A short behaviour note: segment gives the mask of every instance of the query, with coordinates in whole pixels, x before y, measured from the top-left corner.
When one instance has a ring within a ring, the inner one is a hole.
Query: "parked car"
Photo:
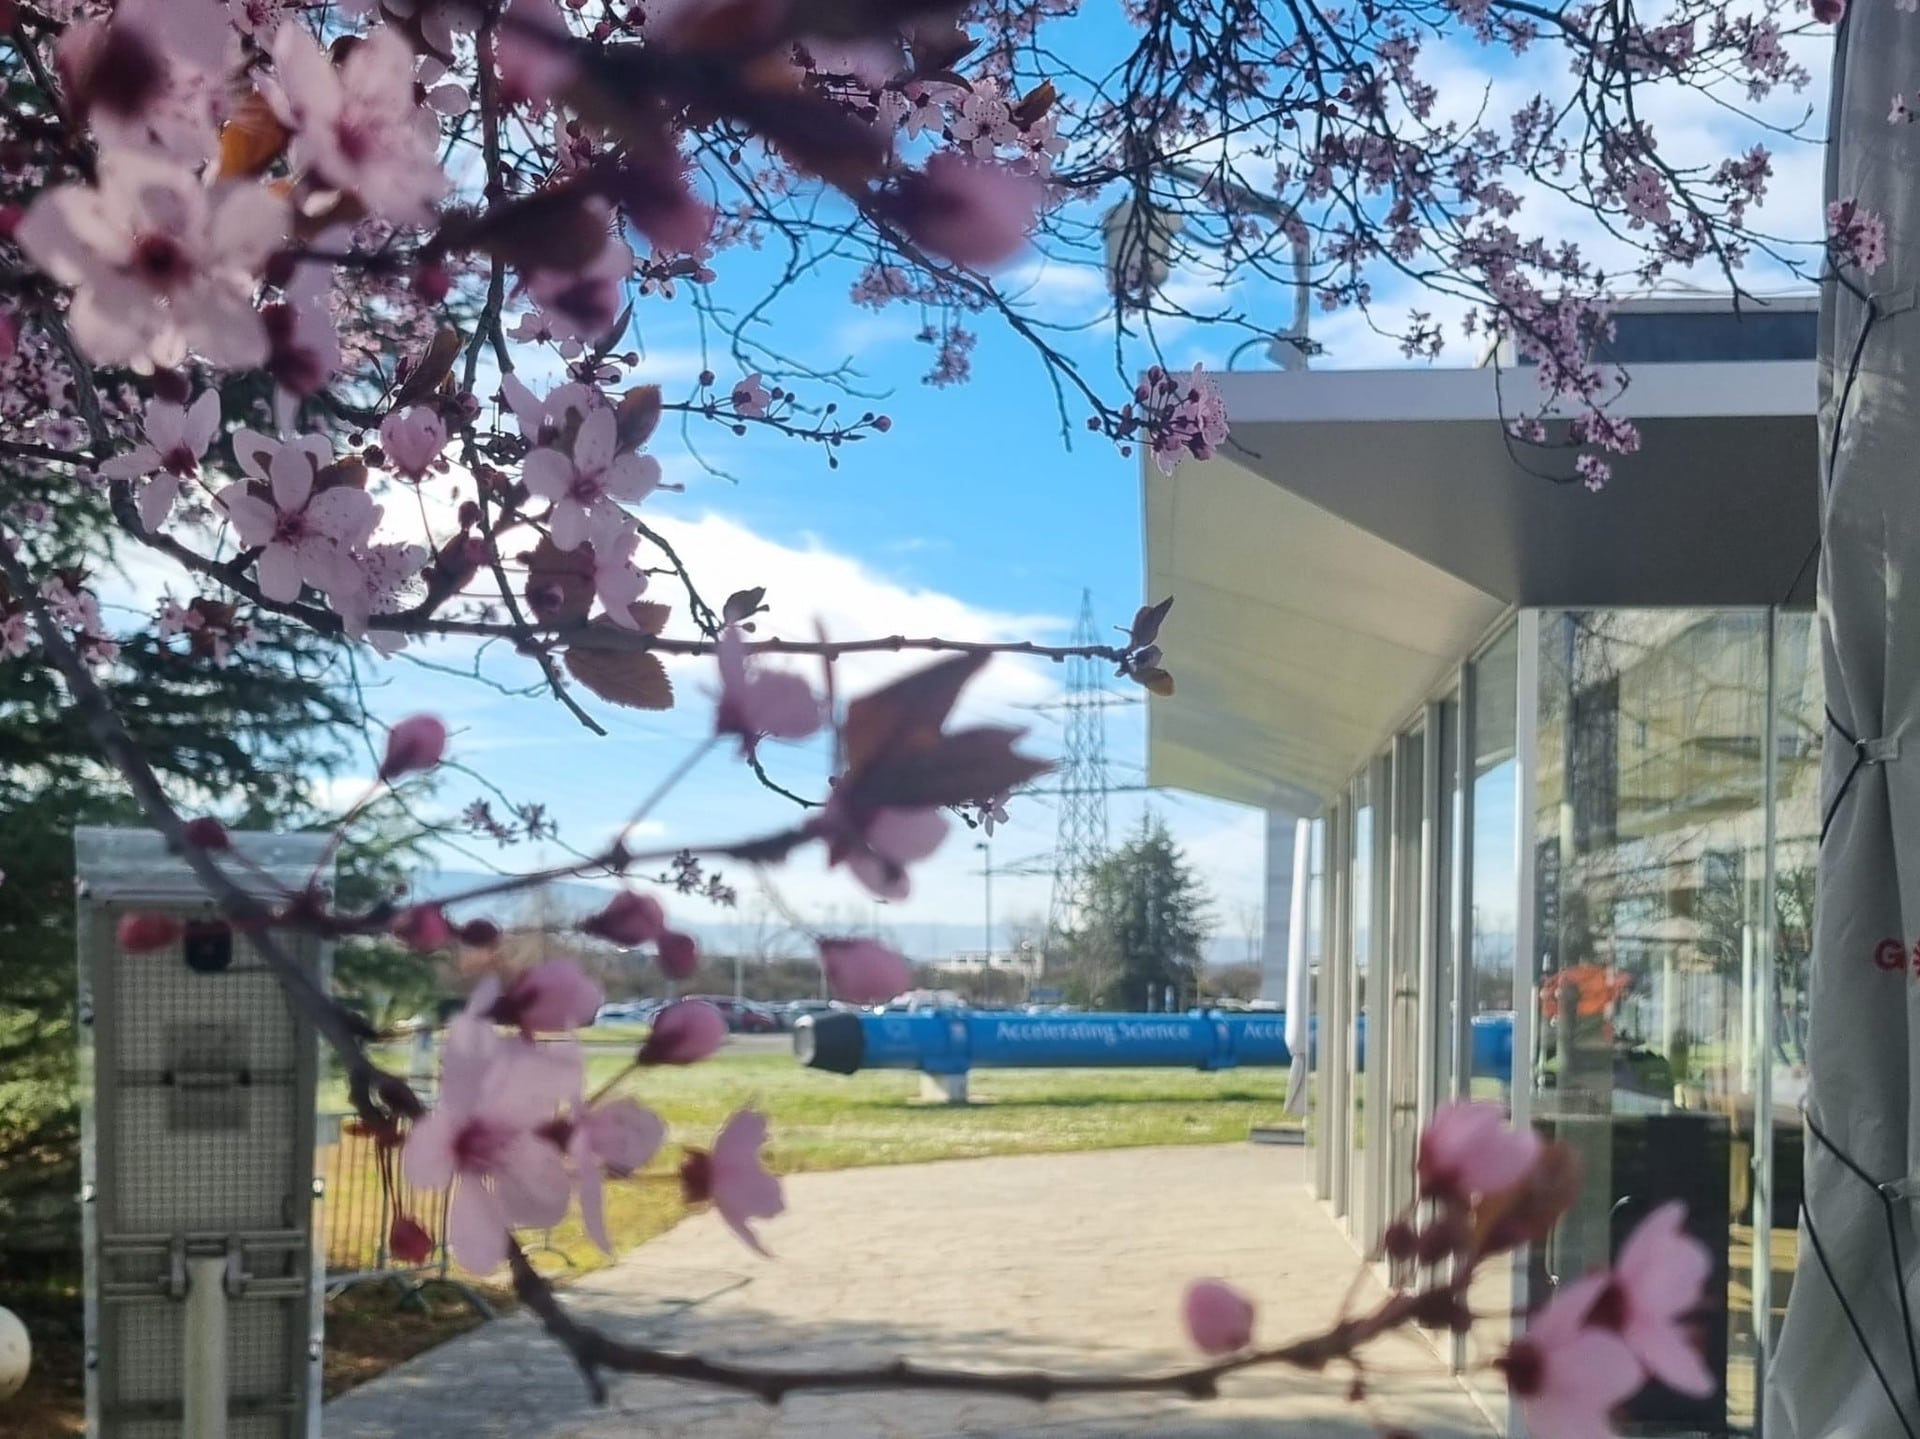
[[[731,1032],[756,1034],[777,1033],[781,1025],[767,1008],[752,1001],[738,1000],[731,996],[705,995],[690,995],[683,998],[701,1001],[712,1005],[726,1018]]]
[[[602,1004],[595,1016],[594,1025],[602,1025],[644,1023],[649,1022],[659,1007],[658,1001],[648,1000],[612,1001]]]

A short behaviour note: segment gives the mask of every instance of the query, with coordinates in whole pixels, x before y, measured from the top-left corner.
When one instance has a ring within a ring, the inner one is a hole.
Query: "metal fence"
[[[383,1157],[378,1139],[349,1111],[322,1115],[316,1169],[324,1187],[321,1212],[327,1295],[334,1296],[354,1286],[375,1281],[390,1281],[409,1297],[431,1282],[450,1285],[490,1318],[492,1311],[482,1296],[450,1274],[451,1263],[446,1244],[447,1192],[415,1189],[406,1183],[397,1152]],[[421,1223],[432,1237],[432,1249],[424,1261],[411,1262],[391,1253],[390,1229],[395,1212]]]

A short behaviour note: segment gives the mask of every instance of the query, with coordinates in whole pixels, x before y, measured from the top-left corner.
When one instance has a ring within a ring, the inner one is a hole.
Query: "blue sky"
[[[840,468],[830,471],[819,448],[755,431],[742,439],[700,423],[690,430],[704,467],[672,424],[650,446],[685,492],[651,496],[644,516],[683,549],[710,601],[750,584],[770,587],[764,633],[807,635],[820,620],[838,637],[905,631],[977,638],[1064,640],[1086,587],[1103,622],[1124,623],[1143,596],[1139,465],[1084,429],[1084,411],[1070,407],[1065,435],[1043,365],[1028,344],[989,316],[976,317],[972,383],[941,391],[921,383],[931,351],[913,340],[919,312],[904,306],[876,314],[849,305],[846,269],[803,281],[778,304],[767,338],[820,369],[849,362],[866,397],[845,398],[824,383],[797,383],[803,409],[840,399],[843,411],[882,410],[895,421],[890,434],[842,448]],[[596,739],[547,697],[517,697],[401,659],[366,662],[375,712],[387,720],[431,708],[456,725],[455,754],[513,797],[548,803],[567,844],[590,849],[621,824],[653,782],[707,732],[711,675],[704,663],[673,666],[681,704],[669,715],[640,715],[581,697],[611,731]],[[912,897],[881,912],[858,887],[807,858],[775,874],[779,899],[762,898],[749,875],[735,873],[749,915],[778,906],[812,926],[888,928],[912,945],[916,925],[979,923],[982,897],[975,835],[956,827],[942,853],[916,870]],[[1216,933],[1235,938],[1258,926],[1264,828],[1257,813],[1188,796],[1118,793],[1110,801],[1111,830],[1121,835],[1150,804],[1170,825],[1216,898]],[[663,847],[758,833],[786,823],[792,807],[761,789],[738,763],[718,752],[649,816],[640,837]],[[1031,257],[1004,276],[1036,317],[1072,327],[1051,337],[1111,395],[1120,391],[1098,270]],[[741,373],[683,295],[635,307],[646,360],[635,375],[681,397],[704,366],[727,388]],[[1063,674],[1046,664],[1002,660],[978,684],[967,715],[1032,726],[1035,751],[1057,752],[1059,714],[1030,708],[1058,700]],[[1460,44],[1434,56],[1452,102],[1476,111],[1490,90],[1492,112],[1514,108],[1560,60],[1548,55],[1494,65],[1478,47]],[[1767,217],[1777,231],[1806,234],[1818,213],[1818,150],[1804,146],[1782,156]],[[1051,850],[1057,813],[1050,799],[1024,799],[993,843],[995,869],[1016,867]],[[1355,315],[1314,316],[1326,366],[1400,364],[1396,350]],[[1138,705],[1108,711],[1108,747],[1115,783],[1138,786],[1144,760],[1144,713]],[[1706,154],[1728,153],[1735,137],[1722,113],[1685,105],[1662,109],[1657,121]],[[719,256],[718,303],[750,304],[762,294],[773,258],[739,250]],[[1158,332],[1167,363],[1222,365],[1239,339],[1174,325]],[[1045,912],[1047,878],[997,872],[993,909],[1005,921]],[[553,845],[500,850],[482,839],[447,854],[448,868],[524,867],[559,857]],[[817,794],[825,783],[826,753],[818,746],[769,751],[769,767],[791,787]],[[910,662],[880,659],[843,668],[843,694],[872,686]],[[479,658],[486,676],[525,687],[538,676],[512,655]],[[1385,285],[1378,296],[1389,319],[1417,302],[1447,318],[1458,309]],[[453,810],[484,791],[474,780],[451,774],[436,803]],[[1593,246],[1602,243],[1590,221],[1553,208],[1560,231]],[[458,668],[476,664],[473,650],[439,646],[418,653]],[[1253,298],[1284,325],[1289,308],[1278,294]],[[676,601],[673,583],[659,579],[649,597]],[[689,901],[688,924],[717,918]],[[1456,345],[1446,362],[1470,363],[1469,347]]]

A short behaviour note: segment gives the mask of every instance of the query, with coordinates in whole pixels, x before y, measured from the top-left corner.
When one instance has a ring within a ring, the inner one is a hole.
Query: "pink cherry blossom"
[[[390,781],[404,774],[427,771],[437,766],[444,756],[448,738],[446,726],[436,716],[421,714],[402,719],[390,729],[379,776],[383,781]]]
[[[19,244],[55,281],[75,288],[69,320],[76,343],[96,363],[146,368],[178,366],[190,351],[217,365],[244,369],[260,364],[267,354],[266,331],[252,304],[257,275],[288,233],[289,213],[285,200],[254,184],[201,185],[188,170],[150,155],[109,149],[97,161],[98,186],[70,184],[42,192],[15,231]]]
[[[547,1132],[562,1105],[579,1090],[581,1061],[577,1046],[535,1045],[502,1038],[488,1023],[466,1014],[449,1024],[443,1050],[440,1105],[412,1127],[402,1156],[407,1183],[424,1189],[454,1189],[448,1213],[448,1236],[455,1260],[473,1273],[492,1273],[507,1257],[510,1230],[517,1226],[550,1227],[565,1215],[573,1188],[562,1150]]]
[[[745,1244],[762,1255],[769,1254],[751,1226],[752,1220],[773,1218],[785,1210],[779,1180],[766,1170],[759,1154],[767,1139],[767,1121],[764,1113],[744,1108],[731,1116],[718,1134],[710,1152],[689,1148],[681,1166],[682,1193],[688,1204],[710,1203]]]
[[[416,405],[388,415],[380,425],[381,443],[387,459],[398,473],[415,482],[423,478],[448,441],[446,428],[437,411],[427,405]]]
[[[569,32],[556,0],[512,0],[507,23],[496,27],[493,35],[494,57],[501,84],[508,98],[542,105],[568,84],[577,68],[573,58],[560,47],[543,41],[533,30],[565,38]]]
[[[909,172],[902,177],[892,208],[904,228],[916,242],[952,262],[974,269],[992,268],[1010,259],[1026,246],[1045,188],[1035,177],[998,165],[941,152],[930,159],[923,172]]]
[[[297,396],[311,396],[323,389],[342,363],[342,351],[331,307],[332,271],[330,265],[303,261],[283,288],[284,299],[262,309],[270,347],[265,367],[283,389]],[[327,233],[320,244],[346,247],[351,241],[343,227]]]
[[[563,550],[572,550],[588,538],[595,517],[616,508],[615,500],[639,501],[659,485],[660,465],[653,457],[616,452],[616,421],[612,410],[603,408],[591,412],[580,425],[570,456],[555,448],[542,447],[528,454],[522,473],[529,492],[552,503],[549,521],[554,544]]]
[[[1509,1128],[1504,1111],[1495,1103],[1455,1100],[1438,1107],[1420,1140],[1416,1168],[1422,1195],[1456,1202],[1509,1189],[1524,1179],[1538,1161],[1542,1144],[1533,1130]]]
[[[596,1102],[572,1125],[568,1148],[578,1190],[583,1226],[592,1240],[605,1252],[613,1251],[604,1216],[603,1177],[625,1178],[640,1169],[659,1151],[667,1129],[658,1115],[629,1099],[617,1098]]]
[[[531,446],[550,446],[561,438],[573,420],[580,419],[606,403],[599,392],[584,384],[570,381],[556,387],[543,397],[535,395],[517,375],[509,373],[501,379],[501,394],[514,418],[518,433]]]
[[[158,530],[165,522],[181,492],[183,481],[198,476],[200,461],[219,429],[220,403],[218,392],[211,390],[202,393],[189,408],[157,399],[149,402],[143,423],[144,442],[125,454],[102,463],[98,472],[110,479],[144,480],[135,498],[143,524],[150,532]]]
[[[937,809],[884,807],[858,812],[834,795],[807,825],[810,832],[827,840],[829,865],[845,863],[858,881],[877,897],[892,900],[903,899],[911,892],[907,866],[932,854],[943,840],[949,825]]]
[[[604,999],[603,990],[570,959],[551,959],[518,974],[503,985],[497,977],[489,976],[476,988],[469,1002],[469,1011],[499,1024],[518,1027],[528,1038],[537,1033],[565,1032],[591,1025]]]
[[[1558,1439],[1613,1439],[1609,1413],[1640,1389],[1644,1377],[1631,1352],[1617,1335],[1588,1325],[1590,1312],[1609,1278],[1596,1273],[1565,1287],[1532,1319],[1523,1338],[1516,1342],[1498,1362],[1514,1395],[1521,1401],[1529,1432]]]
[[[747,376],[735,385],[731,393],[731,402],[737,415],[748,418],[758,418],[767,415],[772,402],[772,396],[762,381],[761,375],[757,372]]]
[[[576,270],[535,270],[525,277],[524,288],[528,297],[539,309],[537,333],[519,332],[518,337],[594,342],[606,335],[627,305],[627,287],[633,276],[634,256],[630,245],[611,232],[613,213],[600,202],[594,202],[603,212],[610,232],[605,243],[590,263]]]
[[[373,618],[396,610],[431,556],[424,545],[393,541],[355,545],[343,554],[337,582],[327,588],[328,599],[349,637],[366,640],[379,654],[389,655],[405,647],[408,637],[400,631],[371,628]]]
[[[1222,1355],[1238,1352],[1251,1344],[1255,1317],[1255,1306],[1244,1294],[1221,1279],[1202,1279],[1189,1284],[1183,1300],[1183,1317],[1190,1341],[1205,1354]]]
[[[1659,1206],[1638,1225],[1621,1250],[1588,1320],[1591,1325],[1616,1332],[1650,1376],[1680,1393],[1704,1397],[1714,1392],[1716,1381],[1700,1356],[1697,1340],[1681,1322],[1702,1305],[1713,1262],[1706,1246],[1684,1231],[1685,1208],[1675,1200]]]
[[[766,669],[748,657],[738,625],[725,626],[715,646],[721,684],[715,715],[716,734],[738,736],[743,753],[751,753],[762,737],[796,741],[817,732],[824,720],[824,707],[804,677],[792,672]]]
[[[625,889],[599,911],[578,923],[579,931],[604,939],[624,950],[657,941],[666,930],[663,906],[653,896]]]
[[[678,981],[690,978],[697,970],[699,962],[698,948],[694,938],[682,932],[667,930],[662,933],[657,944],[656,960],[659,968],[669,979]]]
[[[304,27],[289,21],[274,36],[272,49],[277,85],[266,92],[280,120],[295,133],[293,159],[328,186],[355,194],[371,213],[400,224],[421,225],[431,222],[433,205],[449,186],[437,158],[438,124],[433,112],[415,103],[413,52],[399,35],[387,27],[379,27],[357,41],[336,67]]]
[[[683,1000],[667,1005],[654,1016],[648,1037],[639,1050],[638,1062],[644,1065],[670,1064],[683,1065],[703,1061],[720,1048],[729,1033],[726,1019],[714,1005],[698,1000]]]
[[[365,540],[378,520],[378,512],[367,492],[345,484],[314,493],[314,485],[326,442],[316,446],[308,440],[273,444],[267,464],[271,500],[255,494],[246,481],[226,487],[217,498],[244,546],[262,549],[257,561],[257,577],[262,594],[281,603],[296,600],[304,584],[326,591],[353,583],[353,573],[346,561],[347,550]],[[263,438],[242,432],[234,441],[239,452],[245,437],[256,443]]]
[[[394,918],[389,927],[391,933],[416,952],[426,953],[449,947],[453,937],[452,929],[439,905],[423,904],[407,908]]]
[[[638,623],[630,608],[646,590],[649,579],[633,561],[639,542],[638,526],[630,515],[614,506],[605,506],[593,512],[587,538],[594,558],[593,583],[595,593],[610,620],[623,628],[638,629]]]
[[[217,0],[120,0],[109,19],[80,19],[68,26],[55,46],[55,59],[70,100],[83,112],[102,148],[145,150],[193,168],[213,154],[226,99],[225,81],[241,60],[229,18]]]
[[[818,949],[829,988],[836,998],[855,1004],[872,1004],[889,1000],[912,987],[912,969],[899,953],[876,941],[867,939],[820,939]]]

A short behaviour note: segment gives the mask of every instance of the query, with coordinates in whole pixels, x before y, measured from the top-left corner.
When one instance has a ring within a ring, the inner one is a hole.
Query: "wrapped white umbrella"
[[[1827,824],[1820,855],[1812,970],[1806,1180],[1798,1269],[1785,1326],[1768,1379],[1764,1429],[1771,1439],[1920,1435],[1920,1357],[1913,1351],[1912,1316],[1920,1307],[1920,1247],[1913,1198],[1920,1166],[1920,991],[1911,964],[1920,923],[1920,576],[1906,573],[1920,552],[1920,172],[1920,128],[1888,122],[1888,99],[1920,84],[1920,24],[1894,4],[1856,2],[1839,30],[1830,122],[1826,197],[1885,219],[1887,256],[1869,273],[1848,262],[1824,286],[1820,348],[1823,511],[1820,601],[1828,723],[1822,788]],[[1889,940],[1910,960],[1892,968],[1875,964]]]

